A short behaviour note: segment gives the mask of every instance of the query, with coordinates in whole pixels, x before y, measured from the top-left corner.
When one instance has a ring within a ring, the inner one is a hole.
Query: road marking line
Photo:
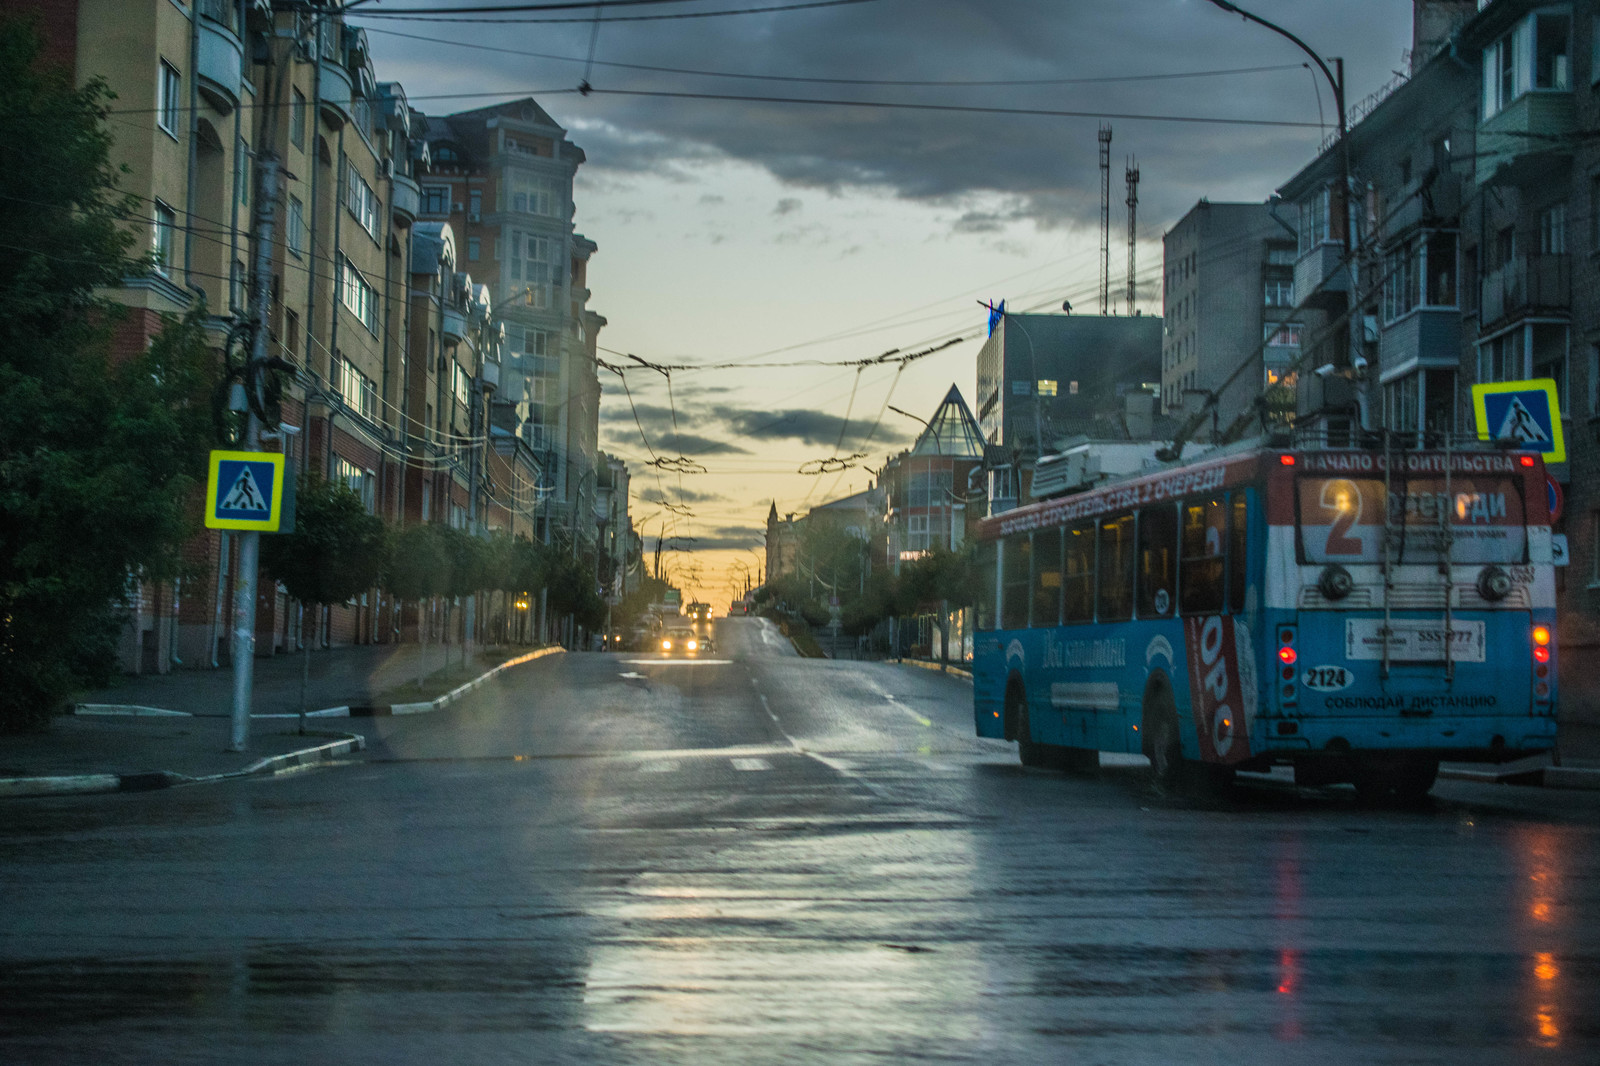
[[[678,771],[679,765],[676,761],[659,761],[640,764],[639,773],[669,773]]]
[[[770,763],[763,759],[757,758],[735,758],[730,760],[734,769],[740,771],[764,771],[772,768]]]

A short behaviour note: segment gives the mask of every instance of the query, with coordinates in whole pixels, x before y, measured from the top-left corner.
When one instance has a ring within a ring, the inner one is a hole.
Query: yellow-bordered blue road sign
[[[277,532],[281,524],[284,487],[284,455],[276,453],[228,451],[211,451],[210,456],[206,505],[205,526],[209,528],[266,532]]]
[[[1478,437],[1484,440],[1507,440],[1521,443],[1528,450],[1542,453],[1546,463],[1565,463],[1566,455],[1556,382],[1543,379],[1473,385],[1471,390]]]

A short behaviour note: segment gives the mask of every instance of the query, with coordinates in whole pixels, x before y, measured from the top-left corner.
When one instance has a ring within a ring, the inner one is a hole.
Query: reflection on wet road
[[[819,662],[769,654],[753,622],[718,626],[718,661],[689,669],[639,656],[577,655],[542,661],[452,712],[424,721],[372,722],[373,759],[331,772],[205,789],[8,805],[0,832],[0,1060],[8,1062],[600,1062],[703,1063],[943,1061],[1152,1063],[1213,1062],[1591,1063],[1600,1057],[1600,981],[1594,800],[1578,795],[1448,783],[1427,810],[1364,811],[1347,795],[1259,783],[1205,805],[1155,801],[1131,761],[1085,777],[1022,769],[1008,746],[971,737],[970,689],[952,678],[890,665]]]

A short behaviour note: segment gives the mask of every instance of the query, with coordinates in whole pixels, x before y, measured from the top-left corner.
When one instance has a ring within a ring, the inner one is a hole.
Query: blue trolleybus
[[[984,578],[973,657],[977,734],[1016,741],[1027,765],[1093,765],[1099,751],[1145,754],[1158,786],[1171,788],[1186,776],[1218,777],[1288,764],[1302,784],[1353,783],[1365,797],[1420,797],[1433,786],[1440,760],[1503,761],[1552,748],[1556,733],[1555,587],[1545,471],[1539,456],[1503,451],[1268,450],[1257,446],[1124,479],[992,516],[979,531]]]

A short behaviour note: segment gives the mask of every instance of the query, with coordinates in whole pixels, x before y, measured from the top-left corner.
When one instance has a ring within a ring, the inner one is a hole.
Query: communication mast
[[[1136,294],[1136,250],[1138,187],[1140,173],[1134,158],[1130,156],[1125,172],[1127,189],[1128,227],[1126,296],[1127,300],[1127,314],[1132,315],[1134,311]]]
[[[1101,243],[1100,249],[1101,257],[1099,283],[1099,311],[1102,316],[1109,315],[1109,246],[1110,196],[1110,147],[1112,139],[1112,128],[1110,124],[1101,124],[1098,135],[1102,192],[1100,233]]]

